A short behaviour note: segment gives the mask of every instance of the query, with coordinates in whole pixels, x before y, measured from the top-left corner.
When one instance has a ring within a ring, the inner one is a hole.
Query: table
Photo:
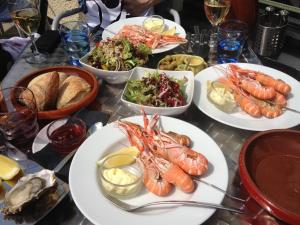
[[[256,132],[247,131],[235,128],[225,125],[214,120],[204,114],[193,104],[187,111],[178,117],[178,118],[186,121],[200,128],[213,138],[224,153],[228,165],[229,173],[229,183],[227,191],[236,196],[246,199],[246,205],[255,214],[251,217],[243,216],[219,210],[216,211],[211,218],[204,223],[206,225],[219,224],[217,225],[238,224],[264,224],[283,225],[284,223],[276,219],[267,213],[256,204],[245,192],[241,183],[238,172],[238,159],[241,146],[243,142]],[[120,98],[124,85],[111,85],[105,82],[99,81],[100,87],[100,91],[95,101],[92,105],[93,109],[99,110],[110,114],[109,122],[122,118],[134,115],[134,113],[121,103]],[[53,225],[57,224],[64,225],[89,225],[91,224],[81,213],[74,203],[70,193],[54,210],[38,223],[40,225]],[[16,81],[28,73],[43,67],[54,65],[60,65],[65,64],[66,56],[60,45],[51,56],[50,54],[49,60],[45,63],[40,65],[32,65],[25,62],[24,56],[31,53],[28,46],[20,57],[16,61],[12,68],[2,82],[2,88],[14,85]],[[259,59],[255,56],[254,52],[249,49],[242,56],[242,61],[254,63],[260,63]],[[236,207],[243,209],[245,205],[231,200],[225,197],[223,203],[224,205]],[[300,126],[292,128],[300,131]],[[101,213],[101,206],[99,206],[99,213]],[[189,52],[191,48],[186,48]]]

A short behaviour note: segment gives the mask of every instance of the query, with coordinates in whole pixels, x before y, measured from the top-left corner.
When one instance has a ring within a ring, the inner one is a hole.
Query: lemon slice
[[[174,35],[176,32],[176,27],[175,26],[171,28],[161,33],[164,35]]]
[[[21,168],[20,168],[19,164],[15,161],[3,155],[0,155],[0,178],[4,180],[9,180],[11,179],[19,173]]]
[[[99,166],[103,163],[106,158],[115,155],[119,155],[119,157],[115,157],[110,160],[107,162],[106,161],[106,166],[109,167],[116,167],[126,165],[128,165],[134,162],[134,159],[132,159],[128,157],[126,157],[126,155],[130,155],[134,157],[132,158],[136,158],[139,154],[140,153],[138,149],[136,147],[132,146],[128,147],[121,148],[120,150],[119,150],[108,155],[101,159],[97,161],[97,165],[99,165]],[[108,166],[107,163],[109,164]]]

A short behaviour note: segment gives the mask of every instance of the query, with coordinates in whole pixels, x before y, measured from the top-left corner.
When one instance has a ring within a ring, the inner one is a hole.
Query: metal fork
[[[134,206],[124,202],[112,196],[107,194],[104,190],[102,190],[103,194],[108,200],[112,202],[112,204],[121,209],[125,211],[132,212],[137,211],[144,208],[152,206],[163,205],[180,205],[195,206],[209,208],[214,208],[228,211],[240,214],[244,214],[244,212],[238,209],[224,206],[219,204],[195,201],[177,200],[171,200],[159,201],[151,202],[137,206]]]

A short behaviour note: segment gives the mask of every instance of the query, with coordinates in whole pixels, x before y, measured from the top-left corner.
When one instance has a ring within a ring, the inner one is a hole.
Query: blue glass
[[[247,38],[247,24],[241,21],[235,20],[229,20],[224,22],[219,26],[218,31],[218,38],[217,53],[218,63],[229,63],[238,62],[239,57],[242,51],[242,49]]]
[[[84,23],[78,22],[68,22],[62,25],[64,25],[65,26],[61,27],[60,32],[65,51],[67,52],[68,58],[68,64],[76,66],[81,66],[80,61],[79,63],[80,58],[87,54],[90,50],[90,47],[88,35],[88,31],[87,26],[84,25]],[[68,29],[68,26],[73,26],[73,29]]]
[[[233,63],[238,61],[238,58],[241,52],[242,45],[240,41],[236,40],[226,39],[222,40],[220,40],[218,44],[218,63]]]

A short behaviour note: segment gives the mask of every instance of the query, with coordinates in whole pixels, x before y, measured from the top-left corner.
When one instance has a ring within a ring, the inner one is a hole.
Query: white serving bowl
[[[185,77],[187,78],[186,91],[185,89],[186,101],[186,105],[177,107],[162,107],[144,106],[143,104],[143,108],[146,114],[150,114],[171,115],[177,115],[182,113],[186,111],[191,104],[193,98],[194,88],[194,76],[192,72],[190,71],[169,71],[153,69],[145,68],[141,67],[137,67],[135,68],[134,68],[128,80],[128,81],[133,80],[140,79],[145,76],[146,72],[153,72],[158,71],[162,73],[165,73],[168,77],[172,77],[178,79],[182,79]],[[128,84],[126,84],[126,85],[123,92],[121,97],[121,101],[131,109],[135,111],[136,112],[140,112],[142,107],[142,105],[131,102],[126,100],[124,95]]]
[[[99,78],[105,80],[109,83],[114,84],[119,84],[123,83],[127,81],[130,75],[132,70],[126,71],[111,71],[100,69],[98,69],[88,64],[88,58],[91,52],[90,52],[88,53],[80,59],[80,63],[82,64],[83,68],[91,72],[97,76]]]

